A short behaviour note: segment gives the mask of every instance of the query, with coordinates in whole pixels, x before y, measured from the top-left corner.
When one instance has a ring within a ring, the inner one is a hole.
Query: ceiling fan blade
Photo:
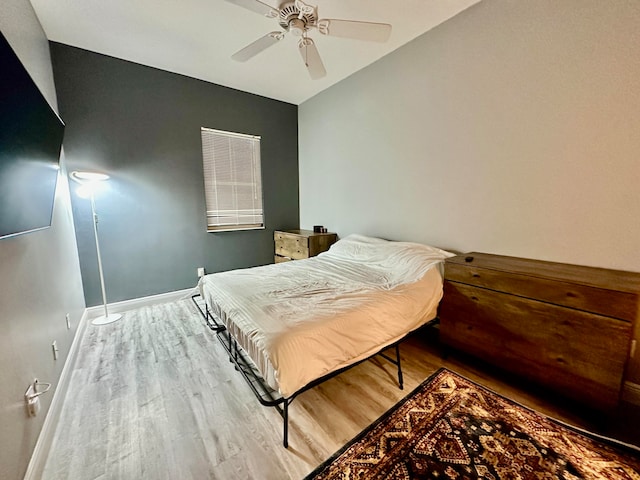
[[[392,28],[390,24],[366,22],[344,20],[332,19],[322,19],[317,22],[317,27],[320,33],[325,35],[356,39],[379,42],[386,42],[390,35]]]
[[[226,0],[226,1],[260,14],[270,18],[275,18],[279,15],[279,11],[268,5],[258,0]]]
[[[248,45],[231,56],[232,59],[243,63],[285,37],[284,36],[283,32],[277,31],[269,33]]]
[[[313,80],[321,78],[326,75],[326,71],[315,44],[311,38],[304,37],[299,40],[298,46],[301,56],[310,75]]]

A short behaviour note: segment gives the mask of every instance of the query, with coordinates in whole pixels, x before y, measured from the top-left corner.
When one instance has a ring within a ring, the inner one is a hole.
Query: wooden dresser
[[[308,258],[316,255],[329,249],[330,246],[337,241],[337,233],[318,233],[308,230],[290,230],[286,231],[274,231],[275,253],[275,263]]]
[[[631,346],[633,325],[638,315],[640,288],[640,273],[619,271],[479,253],[470,253],[447,259],[445,263],[444,295],[439,309],[441,341],[445,344],[473,355],[592,407],[605,410],[615,407],[619,401],[625,369]]]

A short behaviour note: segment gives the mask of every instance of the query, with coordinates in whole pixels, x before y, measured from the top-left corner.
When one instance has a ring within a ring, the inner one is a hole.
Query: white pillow
[[[356,234],[352,234],[333,244],[328,251],[320,254],[326,258],[330,258],[342,261],[350,261],[365,264],[370,267],[384,269],[388,274],[393,283],[402,283],[414,281],[422,277],[433,265],[439,264],[446,258],[455,254],[427,245],[409,242],[390,241],[374,237],[368,237]]]

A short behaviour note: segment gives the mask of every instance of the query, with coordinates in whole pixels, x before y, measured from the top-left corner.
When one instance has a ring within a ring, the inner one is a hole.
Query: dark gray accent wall
[[[299,220],[298,177],[297,106],[57,43],[51,43],[51,51],[61,113],[66,122],[65,147],[69,170],[100,170],[112,175],[107,187],[95,197],[99,220],[99,236],[109,303],[193,287],[197,282],[196,268],[203,267],[214,272],[269,263],[273,262],[273,229],[297,228]],[[266,229],[257,231],[206,233],[200,129],[204,127],[262,136],[261,153]],[[71,193],[86,303],[89,307],[102,303],[89,202]]]
[[[63,157],[57,187],[51,228],[0,240],[0,366],[0,477],[4,480],[23,479],[48,412],[84,308],[81,278],[73,225],[68,187]],[[47,41],[29,0],[3,0],[0,5],[0,29],[49,103],[56,110],[56,96]],[[28,417],[24,401],[26,388],[36,377],[42,382],[52,383],[51,391],[41,396],[41,409],[37,417]],[[57,341],[59,353],[58,359],[54,360],[51,343]],[[66,328],[65,314],[70,315],[71,329]]]

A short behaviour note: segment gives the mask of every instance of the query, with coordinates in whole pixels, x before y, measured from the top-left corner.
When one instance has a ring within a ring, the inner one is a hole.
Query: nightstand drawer
[[[294,260],[292,258],[284,256],[275,255],[274,258],[274,263],[281,263],[290,261]]]
[[[275,253],[280,256],[287,257],[294,259],[303,259],[309,257],[308,239],[297,235],[288,235],[282,232],[277,232],[274,234],[275,248]]]
[[[292,230],[288,231],[274,231],[275,257],[276,264],[282,261],[304,259],[315,256],[329,249],[330,246],[337,241],[337,234],[333,233],[318,233],[306,230]]]

